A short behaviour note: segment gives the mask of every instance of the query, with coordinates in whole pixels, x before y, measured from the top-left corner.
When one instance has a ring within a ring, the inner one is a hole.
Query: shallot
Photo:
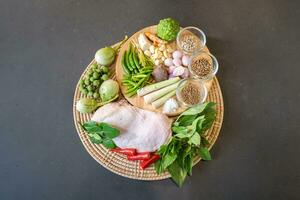
[[[174,58],[173,61],[174,65],[177,66],[181,66],[182,64],[181,59],[179,58]]]
[[[179,58],[179,60],[182,56],[182,52],[177,50],[175,51],[174,51],[172,55],[174,59],[175,58]]]
[[[169,67],[173,65],[173,63],[172,58],[168,58],[164,60],[164,64]]]
[[[180,76],[185,72],[185,68],[181,66],[179,66],[175,68],[173,72],[173,75],[176,76]]]
[[[185,55],[182,57],[182,65],[184,66],[188,66],[190,62],[190,60],[189,56]]]

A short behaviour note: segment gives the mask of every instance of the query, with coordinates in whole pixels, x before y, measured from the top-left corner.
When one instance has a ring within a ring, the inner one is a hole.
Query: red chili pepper
[[[139,153],[135,155],[128,155],[127,158],[129,160],[148,160],[150,157],[150,153],[148,152],[142,152],[144,153]]]
[[[145,160],[144,159],[141,163],[140,161],[140,166],[143,170],[148,167],[159,159],[160,159],[160,156],[157,154],[153,154],[149,159]]]
[[[115,152],[123,154],[128,156],[132,156],[136,154],[136,149],[132,148],[125,148],[123,149],[119,148],[115,148],[110,150],[113,152]]]

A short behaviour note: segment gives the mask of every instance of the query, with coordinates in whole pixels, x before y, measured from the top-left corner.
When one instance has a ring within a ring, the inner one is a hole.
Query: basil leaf
[[[196,131],[197,125],[200,120],[204,120],[204,116],[200,116],[198,117],[193,121],[192,125],[188,126],[187,129],[188,127],[188,132],[193,133]]]
[[[102,143],[106,148],[111,149],[116,147],[116,146],[112,139],[108,138],[105,138]]]
[[[201,145],[200,144],[201,139],[199,133],[195,132],[189,140],[188,142],[189,144],[193,144],[197,146]]]
[[[183,126],[173,126],[172,129],[173,132],[179,134],[187,134],[187,128]]]
[[[168,168],[168,172],[169,172],[173,181],[180,187],[181,187],[186,177],[187,173],[188,172],[177,163],[179,162],[173,162]]]
[[[205,147],[200,147],[199,151],[200,157],[204,160],[211,160],[211,156],[208,149]]]
[[[102,138],[96,133],[92,133],[87,135],[89,136],[89,137],[92,143],[99,144],[103,143],[102,142]]]
[[[89,133],[98,133],[102,132],[102,128],[98,126],[99,125],[95,122],[91,121],[87,122],[86,122],[82,125],[83,129]]]
[[[207,139],[206,138],[201,136],[201,143],[204,147],[208,147],[209,145],[209,143]]]
[[[177,156],[177,154],[169,152],[169,153],[165,155],[163,160],[162,163],[162,167],[164,171],[168,166],[169,166],[176,160]]]
[[[105,136],[111,139],[117,137],[119,135],[120,131],[118,129],[114,128],[113,127],[106,123],[103,123],[103,122],[98,125],[101,126],[104,134]]]
[[[190,154],[186,156],[185,159],[184,163],[185,165],[185,169],[190,177],[192,174],[193,160],[192,158],[194,157]]]
[[[186,126],[191,125],[193,121],[194,121],[197,116],[198,115],[185,115],[187,116],[183,116],[176,122],[174,123],[178,123],[178,125],[182,126]]]
[[[204,103],[190,108],[181,114],[179,117],[185,115],[196,115],[204,111],[205,108],[210,107],[216,104],[212,102],[206,102],[208,103]]]
[[[163,172],[164,172],[162,165],[162,159],[160,159],[154,163],[154,166],[157,173],[160,174]]]

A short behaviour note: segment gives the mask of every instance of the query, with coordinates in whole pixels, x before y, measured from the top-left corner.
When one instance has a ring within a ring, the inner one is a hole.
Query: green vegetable
[[[106,123],[102,122],[103,123],[98,123],[91,121],[89,121],[79,125],[87,132],[90,139],[93,143],[98,144],[102,144],[107,148],[111,149],[116,147],[116,146],[112,139],[116,137],[120,134],[120,131]]]
[[[95,55],[95,59],[98,64],[103,65],[108,65],[108,66],[112,64],[119,49],[128,38],[129,37],[125,36],[124,40],[119,43],[120,44],[114,47],[105,47],[98,50]]]
[[[94,111],[99,107],[111,102],[117,99],[118,97],[118,95],[106,101],[104,101],[100,102],[90,97],[93,97],[95,93],[91,92],[88,92],[88,94],[89,98],[81,98],[76,104],[76,110],[80,112],[81,113],[90,113]],[[96,95],[97,96],[96,98],[100,97],[97,95]],[[96,94],[98,94],[97,92]]]
[[[101,77],[102,80],[105,81],[109,79],[109,76],[107,74],[103,74]]]
[[[109,80],[104,81],[100,87],[99,91],[100,95],[102,101],[108,101],[118,96],[119,90],[119,86],[117,82],[113,80],[109,79]]]
[[[135,47],[134,45],[130,44],[128,51],[125,51],[122,58],[122,65],[125,72],[122,82],[123,85],[126,86],[127,91],[126,92],[126,96],[130,97],[136,94],[138,90],[144,86],[149,80],[151,76],[151,74],[153,70],[153,65],[154,65],[152,61],[148,56],[144,55],[143,51]]]
[[[215,103],[209,102],[190,108],[181,114],[172,125],[173,136],[172,137],[168,144],[161,146],[157,153],[160,155],[161,159],[155,163],[155,168],[157,173],[161,173],[167,170],[171,175],[172,179],[180,186],[182,185],[187,175],[191,175],[192,173],[193,160],[196,156],[200,156],[204,160],[211,160],[211,156],[208,150],[209,144],[204,136],[204,132],[211,127],[216,116],[215,109]]]
[[[170,85],[158,90],[144,96],[144,100],[147,104],[151,103],[156,100],[173,91],[176,91],[176,89],[178,86],[179,82],[175,82],[177,83],[174,83]]]
[[[77,111],[81,112],[82,113],[90,113],[94,111],[98,106],[99,108],[98,104],[99,105],[97,101],[93,99],[89,98],[83,98],[81,99],[76,103],[76,107]]]
[[[93,78],[96,79],[98,79],[100,75],[99,74],[98,72],[94,72],[93,74]]]
[[[102,66],[101,69],[103,73],[108,73],[109,72],[109,68],[106,66]]]
[[[177,82],[181,79],[178,77],[176,77],[174,78],[160,82],[149,85],[146,86],[138,90],[137,93],[139,96],[143,96],[152,92],[160,89],[167,86]]]
[[[169,99],[176,94],[176,90],[174,90],[170,92],[161,97],[153,102],[152,103],[151,105],[155,108],[159,108],[161,106]]]
[[[159,23],[157,27],[157,36],[164,40],[168,41],[172,41],[175,40],[178,33],[180,29],[180,26],[178,22],[171,18],[167,18],[159,21]]]

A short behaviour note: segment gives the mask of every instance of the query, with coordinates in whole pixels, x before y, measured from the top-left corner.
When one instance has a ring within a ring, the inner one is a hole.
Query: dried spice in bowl
[[[202,77],[206,76],[211,73],[213,69],[212,67],[212,63],[211,59],[203,56],[199,56],[194,59],[191,64],[191,69],[193,72],[195,74],[200,77]]]
[[[177,89],[176,94],[178,100],[186,106],[190,107],[204,102],[206,98],[207,94],[207,90],[203,83],[198,79],[190,78],[188,79],[186,79],[182,80]]]
[[[193,83],[189,82],[182,88],[181,92],[181,96],[183,101],[188,104],[194,105],[199,103],[201,95],[200,87],[197,85]]]

